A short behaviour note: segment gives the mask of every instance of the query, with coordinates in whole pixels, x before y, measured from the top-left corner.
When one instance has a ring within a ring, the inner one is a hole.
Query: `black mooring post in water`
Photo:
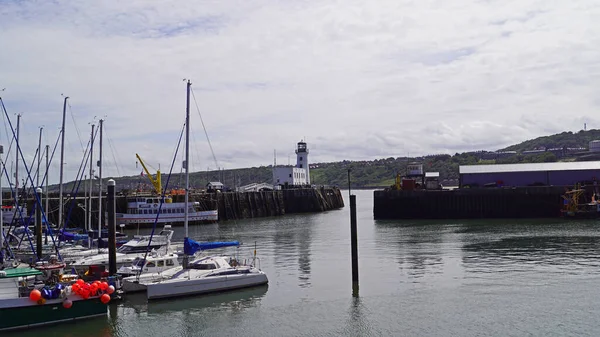
[[[107,183],[107,202],[108,224],[108,237],[109,259],[109,275],[113,275],[117,273],[116,252],[116,214],[115,191],[115,181],[111,178]]]
[[[351,225],[351,244],[352,266],[352,276],[353,292],[353,296],[358,296],[359,282],[358,259],[358,253],[357,230],[357,226],[356,203],[356,195],[351,195],[350,198]]]
[[[41,204],[35,201],[35,213],[36,235],[36,253],[38,261],[42,259],[42,221]],[[41,200],[42,189],[38,187],[36,190],[38,200]]]
[[[350,175],[351,169],[348,169],[348,191],[350,197],[351,195],[351,184]]]
[[[350,203],[351,237],[351,246],[352,268],[352,282],[353,296],[358,298],[359,288],[359,282],[358,259],[358,253],[357,230],[357,225],[356,202],[356,196],[350,193],[350,169],[348,169],[348,180]]]

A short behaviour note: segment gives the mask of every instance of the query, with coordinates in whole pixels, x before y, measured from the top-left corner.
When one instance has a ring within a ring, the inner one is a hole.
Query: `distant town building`
[[[224,185],[220,182],[209,182],[206,186],[207,191],[210,192],[219,191],[223,190]]]
[[[589,142],[589,151],[592,152],[600,152],[600,140],[593,140]]]
[[[273,185],[310,185],[310,173],[308,157],[309,151],[307,147],[307,143],[302,140],[297,143],[296,153],[297,157],[296,165],[293,167],[274,167],[273,172]]]
[[[509,186],[513,187],[520,186],[573,186],[578,183],[585,184],[593,184],[600,176],[600,161],[587,161],[583,162],[562,162],[540,163],[499,164],[489,165],[459,165],[459,183],[461,187],[493,187]]]

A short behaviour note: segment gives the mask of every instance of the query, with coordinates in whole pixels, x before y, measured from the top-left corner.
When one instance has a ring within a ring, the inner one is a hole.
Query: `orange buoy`
[[[111,294],[114,293],[115,289],[115,287],[111,285],[107,288],[106,292],[107,290],[107,294]]]
[[[108,287],[108,283],[104,282],[101,282],[99,286],[101,290],[106,291]]]
[[[36,302],[41,299],[41,292],[39,290],[35,289],[31,291],[29,297],[32,301]]]
[[[71,308],[73,303],[72,302],[71,300],[67,299],[63,302],[63,307],[67,309]]]
[[[82,279],[79,279],[75,282],[81,286],[85,283]]]
[[[102,303],[106,304],[110,302],[110,295],[106,294],[103,294],[100,299]]]

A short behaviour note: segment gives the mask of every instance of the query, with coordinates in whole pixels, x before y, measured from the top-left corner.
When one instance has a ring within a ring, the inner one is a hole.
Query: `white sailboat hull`
[[[146,285],[148,300],[201,294],[213,292],[232,290],[268,284],[268,280],[266,274],[261,271],[226,275],[210,276],[194,279],[189,279],[179,278]]]
[[[124,281],[122,286],[122,290],[126,293],[130,293],[141,292],[146,291],[147,288],[145,284],[137,281]]]

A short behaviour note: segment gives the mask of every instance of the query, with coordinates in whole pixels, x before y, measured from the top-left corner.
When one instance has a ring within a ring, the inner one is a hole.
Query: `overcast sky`
[[[199,116],[201,112],[219,166],[230,168],[270,165],[276,148],[279,163],[287,164],[296,142],[305,137],[310,147],[310,162],[366,159],[501,148],[530,138],[583,127],[600,128],[598,89],[600,85],[600,25],[592,21],[600,16],[599,1],[469,0],[290,1],[162,1],[140,0],[118,1],[0,1],[0,90],[10,117],[22,112],[21,147],[29,161],[35,152],[40,125],[44,127],[43,143],[55,144],[61,124],[62,94],[70,96],[66,132],[66,180],[74,179],[83,154],[81,142],[87,144],[91,127],[100,117],[105,119],[103,176],[140,174],[141,168],[136,166],[135,152],[155,168],[168,172],[185,116],[185,78],[192,79],[194,95],[191,105],[191,167],[193,171],[216,167]],[[57,182],[58,150],[50,182]],[[0,127],[2,144],[9,144],[5,127]],[[174,171],[182,170],[179,158]]]

